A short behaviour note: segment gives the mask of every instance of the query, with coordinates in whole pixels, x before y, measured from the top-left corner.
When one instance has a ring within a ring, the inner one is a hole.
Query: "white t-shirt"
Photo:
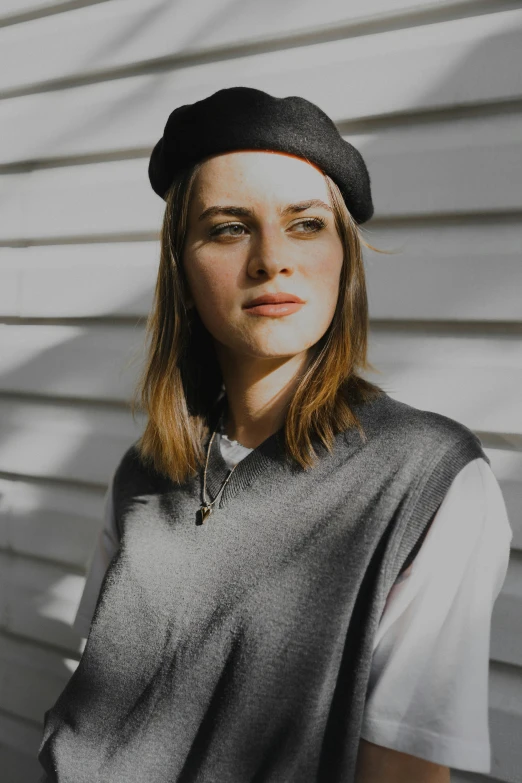
[[[488,686],[490,634],[492,609],[506,576],[512,533],[500,487],[490,467],[481,457],[467,464],[454,479],[412,564],[396,581],[390,590],[374,642],[371,673],[361,735],[366,740],[446,766],[471,771],[490,772],[491,756],[488,717]],[[84,590],[74,623],[75,631],[87,637],[104,574],[118,547],[118,537],[112,509],[111,483],[106,495],[104,521],[90,563]],[[220,443],[223,457],[230,468],[252,450],[222,435]]]

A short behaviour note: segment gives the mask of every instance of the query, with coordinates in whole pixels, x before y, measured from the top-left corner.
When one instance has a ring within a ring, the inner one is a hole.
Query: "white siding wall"
[[[401,400],[457,418],[480,435],[503,489],[514,533],[509,573],[494,610],[490,675],[490,717],[493,757],[491,780],[522,782],[522,270],[521,3],[496,0],[298,0],[231,3],[224,0],[97,0],[0,0],[0,479],[0,765],[5,783],[29,783],[40,775],[35,759],[44,712],[53,702],[79,661],[83,643],[70,628],[101,519],[103,495],[110,472],[139,431],[128,411],[158,259],[158,235],[164,203],[151,191],[147,176],[148,156],[172,108],[233,84],[256,86],[280,97],[297,93],[319,104],[364,154],[372,176],[376,216],[364,229],[369,242],[399,251],[394,255],[366,254],[372,322],[371,359],[383,373],[373,378]],[[482,781],[481,775],[453,772],[452,781]]]

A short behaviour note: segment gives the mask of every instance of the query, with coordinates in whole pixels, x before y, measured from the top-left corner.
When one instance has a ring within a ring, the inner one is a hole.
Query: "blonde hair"
[[[222,389],[223,380],[211,337],[195,309],[187,310],[188,287],[182,264],[182,256],[187,229],[189,204],[195,178],[201,163],[180,174],[168,190],[160,238],[160,261],[152,308],[146,324],[147,356],[131,405],[133,413],[138,405],[147,413],[147,423],[137,446],[142,459],[175,482],[182,483],[197,474],[206,457],[204,446],[209,434],[209,415]],[[361,370],[376,369],[366,360],[369,322],[366,286],[361,245],[377,250],[363,240],[358,226],[350,214],[338,186],[324,174],[330,194],[336,228],[344,249],[337,305],[329,328],[312,349],[312,358],[298,383],[286,413],[284,429],[285,452],[304,469],[312,468],[318,458],[311,440],[315,435],[330,452],[335,434],[356,426],[363,441],[364,432],[352,406],[380,395],[383,389],[359,376]]]

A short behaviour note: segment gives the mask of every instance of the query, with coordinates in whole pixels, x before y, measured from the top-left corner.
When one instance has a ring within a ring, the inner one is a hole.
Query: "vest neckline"
[[[287,470],[291,468],[293,462],[286,452],[284,430],[284,425],[238,462],[213,509],[222,508],[230,500],[250,485],[263,473],[268,477],[275,471]],[[212,409],[209,421],[209,433],[204,444],[205,451],[207,451],[214,430],[215,436],[208,454],[208,463],[206,477],[207,502],[214,501],[231,469],[221,454],[220,440],[226,406],[226,394],[223,389]],[[354,406],[363,425],[371,413],[369,409],[376,413],[375,408],[381,408],[390,398],[386,392],[382,391],[378,398]],[[359,433],[355,428],[351,428],[337,435],[344,443],[345,448],[351,451],[361,448],[362,444]],[[327,450],[317,438],[313,438],[314,447],[319,457],[328,455]],[[203,494],[204,468],[200,472],[201,480],[200,493],[202,502],[204,502]]]
[[[284,444],[284,426],[282,426],[238,462],[216,505],[220,509],[231,499],[247,487],[263,472],[282,464],[286,459]],[[231,470],[222,455],[220,446],[221,432],[226,405],[226,398],[224,394],[218,401],[217,416],[211,424],[210,431],[205,443],[206,450],[215,429],[215,435],[208,454],[208,463],[206,477],[206,488],[207,498],[210,503],[214,500],[227,476]]]

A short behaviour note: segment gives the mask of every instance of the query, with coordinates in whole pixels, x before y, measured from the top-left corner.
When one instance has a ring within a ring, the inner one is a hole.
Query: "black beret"
[[[154,191],[164,199],[175,177],[184,169],[211,155],[240,150],[269,150],[289,153],[308,160],[330,176],[340,189],[347,207],[356,222],[360,224],[370,219],[373,213],[369,172],[358,150],[342,138],[333,121],[316,105],[301,97],[276,98],[260,90],[246,87],[233,87],[220,90],[202,100],[176,108],[168,118],[162,138],[156,143],[151,154],[148,170],[150,182]]]

